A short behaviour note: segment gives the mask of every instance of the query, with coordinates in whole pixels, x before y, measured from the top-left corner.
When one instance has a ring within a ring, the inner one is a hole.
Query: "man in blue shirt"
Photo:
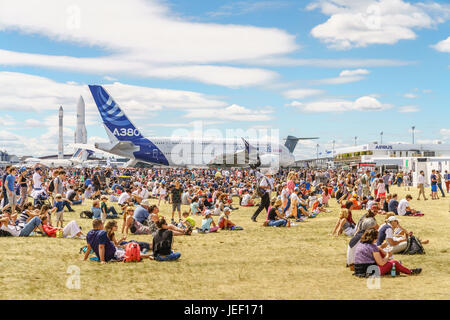
[[[4,209],[11,207],[11,214],[14,214],[16,211],[17,200],[16,196],[15,187],[15,174],[17,173],[17,169],[15,167],[11,167],[9,171],[9,175],[5,178],[6,192],[8,201],[8,205],[3,208]]]
[[[113,242],[108,238],[107,233],[103,228],[104,227],[102,221],[99,219],[94,219],[93,222],[93,230],[89,231],[86,237],[88,245],[85,255],[84,260],[88,260],[87,259],[91,250],[92,249],[102,264],[104,264],[109,261],[115,258],[116,248]]]
[[[432,200],[436,200],[440,198],[438,197],[437,192],[437,180],[436,171],[434,170],[432,170],[432,174],[430,178],[431,182],[431,190]]]
[[[134,212],[133,218],[137,221],[142,224],[147,225],[147,219],[149,216],[149,212],[148,210],[150,206],[149,200],[147,199],[146,199],[141,202],[140,206],[136,207],[135,211]]]

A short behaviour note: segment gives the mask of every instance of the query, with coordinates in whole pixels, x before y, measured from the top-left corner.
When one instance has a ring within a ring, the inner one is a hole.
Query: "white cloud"
[[[421,3],[414,4],[399,0],[317,0],[306,7],[310,10],[320,9],[323,14],[329,16],[328,20],[312,29],[311,34],[325,43],[330,47],[341,50],[357,47],[365,47],[375,44],[394,44],[401,40],[414,40],[417,36],[414,29],[431,28],[450,19],[450,5],[446,4],[432,3],[425,4]]]
[[[302,107],[304,104],[298,101],[292,101],[291,103],[287,104],[286,105],[286,106],[297,107]]]
[[[0,126],[4,127],[8,127],[16,125],[16,121],[9,115],[2,115],[2,117],[0,119]]]
[[[197,23],[181,18],[172,12],[164,2],[153,0],[99,0],[95,1],[81,0],[74,2],[70,0],[50,0],[46,1],[28,0],[16,0],[2,6],[0,10],[0,30],[16,30],[28,34],[37,34],[46,36],[54,41],[75,43],[86,46],[96,46],[110,53],[108,56],[96,58],[81,58],[20,53],[3,51],[0,55],[0,64],[7,65],[38,66],[99,74],[110,77],[119,74],[129,74],[168,79],[186,79],[221,85],[229,85],[238,86],[253,85],[272,79],[275,73],[265,70],[246,68],[236,68],[214,65],[240,60],[251,60],[286,54],[299,49],[294,36],[280,29],[237,25],[224,25],[209,23]],[[222,73],[224,79],[218,80],[216,73]]]
[[[356,70],[343,70],[339,75],[339,77],[334,78],[330,78],[310,81],[309,83],[313,85],[333,85],[350,83],[360,81],[366,79],[364,75],[370,74],[370,71],[365,69],[358,69]]]
[[[77,100],[80,95],[84,97],[86,105],[86,112],[88,120],[90,115],[98,114],[87,85],[62,83],[44,77],[14,72],[0,72],[0,110],[9,110],[39,112],[47,110],[56,110],[62,104],[66,115],[74,114]],[[150,111],[157,111],[163,108],[179,109],[192,108],[211,108],[226,107],[227,103],[197,92],[154,88],[129,85],[116,82],[103,86],[109,91],[116,101],[126,112],[130,112],[130,117],[134,114],[144,114]]]
[[[326,100],[310,102],[299,105],[298,108],[300,111],[313,113],[336,112],[359,111],[369,112],[373,112],[382,111],[391,108],[392,106],[387,104],[383,104],[373,97],[369,96],[363,96],[354,101],[344,100]]]
[[[450,37],[449,37],[446,39],[441,41],[435,45],[432,46],[433,48],[437,50],[437,51],[450,53]]]
[[[221,6],[218,10],[209,12],[207,14],[212,17],[229,16],[234,16],[247,14],[253,12],[265,10],[274,10],[288,6],[289,4],[288,2],[280,1],[264,1],[258,0],[260,1],[237,1]]]
[[[415,113],[420,111],[419,107],[415,106],[401,106],[400,108],[399,106],[398,112],[403,113]]]
[[[246,121],[250,122],[259,121],[268,121],[273,119],[272,114],[274,109],[270,107],[263,108],[259,108],[259,110],[255,110],[247,108],[234,104],[222,109],[209,109],[205,110],[197,109],[190,110],[184,117],[191,118],[195,118],[202,119],[207,118],[220,120],[241,121]]]
[[[412,99],[418,98],[418,95],[417,94],[407,93],[403,95],[405,98]]]
[[[440,130],[440,134],[442,135],[444,139],[450,139],[450,129],[446,129],[444,128]]]
[[[298,66],[302,66],[324,68],[358,68],[381,67],[395,67],[411,65],[417,62],[389,59],[355,59],[357,58],[349,59],[302,59],[283,57],[270,57],[268,58],[264,58],[253,60],[246,60],[238,61],[249,65],[270,66],[285,67]]]
[[[312,96],[323,94],[325,91],[317,89],[295,89],[291,90],[288,90],[283,92],[283,96],[288,99],[303,99]]]
[[[151,64],[140,61],[134,61],[132,57],[121,56],[113,57],[89,58],[81,58],[62,56],[56,56],[37,54],[22,53],[0,49],[0,65],[13,66],[34,66],[75,72],[79,72],[93,74],[107,74],[111,73],[132,75],[145,78],[153,78],[191,80],[211,84],[233,87],[237,87],[264,84],[276,79],[278,75],[275,72],[257,68],[241,68],[226,66],[202,65],[174,65],[176,66]],[[104,77],[112,79],[109,75]]]

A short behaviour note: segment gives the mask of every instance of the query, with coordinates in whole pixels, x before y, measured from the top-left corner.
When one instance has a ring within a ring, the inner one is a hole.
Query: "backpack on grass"
[[[140,256],[140,248],[139,244],[132,242],[131,242],[126,245],[125,250],[124,262],[138,262],[142,260]]]
[[[408,243],[406,249],[401,253],[404,254],[412,255],[417,254],[425,254],[425,252],[424,248],[421,243],[419,239],[418,240],[415,236],[411,236],[409,237],[408,238]]]

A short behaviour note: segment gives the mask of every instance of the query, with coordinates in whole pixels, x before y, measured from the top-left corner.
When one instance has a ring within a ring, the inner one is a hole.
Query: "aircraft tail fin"
[[[96,85],[89,85],[89,87],[102,119],[111,142],[120,141],[134,141],[142,138],[142,135],[132,122],[128,118],[121,109],[119,105],[114,101],[112,97],[102,86]]]
[[[88,159],[94,152],[90,150],[84,149],[78,148],[74,154],[73,153],[72,160],[84,161]]]
[[[285,147],[290,151],[288,152],[293,153],[294,150],[297,144],[300,139],[293,136],[289,136],[286,138]]]

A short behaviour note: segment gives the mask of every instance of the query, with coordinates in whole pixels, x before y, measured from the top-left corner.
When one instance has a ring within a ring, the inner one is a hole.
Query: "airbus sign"
[[[393,150],[393,146],[391,145],[377,145],[375,148],[375,149],[380,150]]]

